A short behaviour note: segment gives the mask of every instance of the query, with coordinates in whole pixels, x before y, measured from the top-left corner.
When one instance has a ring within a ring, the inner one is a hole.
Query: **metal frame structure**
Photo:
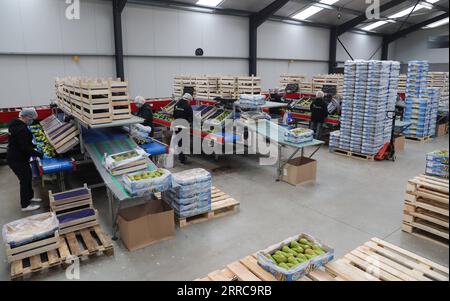
[[[115,55],[116,71],[117,77],[124,79],[125,75],[124,73],[122,32],[121,15],[124,8],[127,3],[133,4],[157,6],[193,11],[202,12],[202,11],[217,14],[245,17],[249,17],[249,75],[257,75],[258,48],[257,50],[258,27],[268,20],[281,21],[287,22],[292,21],[300,25],[321,27],[330,29],[329,69],[329,73],[335,73],[337,65],[337,45],[340,41],[339,36],[350,31],[355,31],[357,26],[367,20],[367,15],[354,10],[336,5],[327,5],[322,3],[318,0],[305,0],[312,5],[317,4],[328,9],[333,9],[356,17],[349,21],[339,26],[333,26],[312,22],[308,22],[296,20],[289,17],[283,17],[277,16],[274,14],[290,1],[288,0],[276,0],[260,11],[255,13],[242,10],[217,7],[212,8],[200,6],[174,0],[113,0],[113,17],[114,23]],[[396,40],[422,28],[427,25],[449,16],[449,10],[441,5],[429,3],[430,5],[445,13],[438,16],[417,24],[413,24],[405,20],[404,25],[410,26],[394,34],[389,35],[385,35],[378,33],[365,33],[384,37],[381,47],[381,55],[382,59],[388,59],[389,44]],[[380,14],[403,3],[408,2],[408,0],[393,0],[380,6]]]

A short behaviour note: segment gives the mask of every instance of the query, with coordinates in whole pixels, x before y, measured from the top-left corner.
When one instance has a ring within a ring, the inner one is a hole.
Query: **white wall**
[[[262,85],[264,89],[279,87],[280,75],[285,73],[298,74],[302,74],[310,78],[316,74],[328,72],[329,38],[330,33],[328,29],[290,24],[286,23],[269,21],[263,24],[258,30],[258,72],[262,79]]]
[[[81,20],[70,21],[65,18],[66,5],[64,1],[58,0],[0,0],[0,60],[0,107],[48,104],[50,99],[55,98],[54,91],[54,78],[58,76],[73,75],[102,76],[109,77],[114,74],[112,17],[111,3],[104,1],[95,1],[85,0],[81,2]],[[71,54],[82,55],[80,61],[76,62],[71,59]]]
[[[381,59],[381,48],[382,38],[377,36],[357,33],[351,32],[347,32],[340,36],[340,39],[345,47],[353,58],[354,59],[369,59],[373,55],[372,59]],[[337,61],[344,62],[351,59],[351,58],[347,53],[340,43],[338,41],[337,48]]]
[[[427,43],[430,37],[441,35],[448,35],[449,31],[448,26],[442,26],[442,27],[417,31],[403,38],[402,38],[391,44],[390,49],[390,58],[406,63],[411,60],[427,60],[432,64],[449,64],[449,48],[441,49],[429,49]]]

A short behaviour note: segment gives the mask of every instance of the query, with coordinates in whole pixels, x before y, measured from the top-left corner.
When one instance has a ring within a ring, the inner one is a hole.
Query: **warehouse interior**
[[[0,2],[0,221],[4,251],[0,251],[0,280],[47,281],[225,281],[444,280],[449,281],[448,222],[448,145],[449,3],[442,0],[382,0],[378,1],[342,0],[5,0]],[[189,142],[202,148],[198,154],[184,148],[187,160],[177,152]],[[190,111],[192,130],[176,124]],[[25,198],[27,185],[32,186],[37,203]],[[81,268],[72,278],[66,271],[75,262]],[[28,150],[22,135],[28,135],[35,150]],[[188,134],[182,145],[174,139],[180,132]],[[17,163],[21,151],[26,153],[26,163]],[[152,112],[151,123],[143,112],[144,107]],[[14,122],[22,127],[20,134],[13,128]],[[21,175],[17,164],[26,169]],[[198,117],[201,128],[194,128]]]

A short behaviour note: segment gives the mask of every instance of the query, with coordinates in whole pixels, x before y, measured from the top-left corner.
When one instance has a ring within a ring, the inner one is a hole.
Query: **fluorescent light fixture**
[[[313,15],[314,15],[323,10],[324,8],[317,5],[318,6],[314,5],[303,10],[296,14],[291,18],[299,20],[305,20]],[[341,0],[321,0],[319,4],[321,3],[322,4],[331,5]]]
[[[399,12],[394,14],[390,16],[388,16],[388,18],[392,18],[394,19],[403,17],[407,15],[414,11],[415,12],[423,8],[427,8],[419,3],[414,10],[414,6],[412,6]]]
[[[369,31],[373,30],[374,29],[384,25],[388,23],[388,21],[378,21],[376,22],[375,22],[369,25],[362,28],[362,30]]]
[[[311,6],[306,9],[293,16],[294,19],[303,20],[305,20],[315,14],[323,10],[323,8],[315,6]]]
[[[327,4],[327,5],[331,5],[339,1],[340,0],[321,0],[320,3]]]
[[[449,23],[449,17],[446,18],[439,21],[437,21],[426,26],[423,28],[435,28],[446,24]]]
[[[212,7],[216,7],[222,2],[224,1],[222,0],[199,0],[196,4],[198,5]]]
[[[432,3],[433,4],[438,2],[441,0],[427,0],[424,2]]]

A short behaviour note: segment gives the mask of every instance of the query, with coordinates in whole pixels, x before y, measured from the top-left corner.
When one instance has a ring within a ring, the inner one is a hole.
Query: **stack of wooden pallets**
[[[398,85],[398,93],[406,93],[406,92],[407,74],[400,74]]]
[[[429,176],[421,175],[409,180],[407,185],[405,201],[403,224],[402,229],[407,232],[419,237],[435,242],[448,247],[449,243],[449,180]]]
[[[59,106],[77,118],[90,125],[110,123],[114,120],[128,119],[131,118],[131,110],[130,101],[128,97],[128,83],[118,80],[106,79],[66,78],[64,79],[58,79],[56,84],[58,87],[57,94]]]

